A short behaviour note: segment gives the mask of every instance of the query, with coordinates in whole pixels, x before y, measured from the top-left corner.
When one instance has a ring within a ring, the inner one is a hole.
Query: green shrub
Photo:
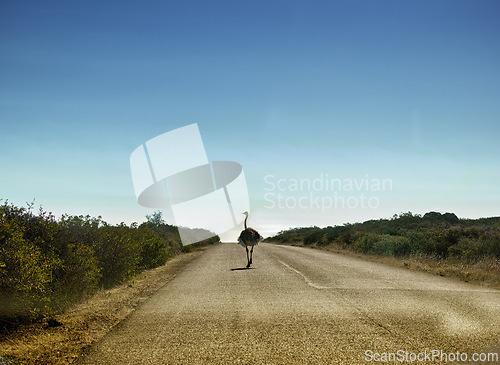
[[[401,236],[391,236],[392,244],[392,254],[397,257],[400,257],[407,256],[412,253],[412,246],[409,239],[407,237]]]
[[[94,246],[94,250],[102,276],[100,282],[103,287],[109,288],[122,282],[130,278],[138,272],[141,260],[138,242],[132,238],[126,226],[121,226],[117,227],[111,226],[103,226],[98,231],[98,238]]]
[[[32,213],[33,203],[26,208],[19,208],[5,202],[0,207],[0,330],[27,319],[32,320],[44,315],[51,315],[93,293],[100,287],[108,288],[128,280],[142,270],[156,267],[164,264],[170,256],[182,251],[182,247],[177,228],[164,223],[159,211],[147,217],[148,221],[139,226],[135,223],[130,226],[123,224],[112,226],[103,221],[100,217],[63,215],[59,221],[41,208],[37,214]],[[197,243],[193,246],[201,246],[217,242],[221,239],[217,236]],[[189,233],[195,238],[206,235],[206,231],[192,229]]]
[[[449,256],[460,257],[467,261],[478,260],[484,257],[493,257],[500,258],[500,217],[473,219],[459,219],[454,213],[447,213],[429,212],[422,216],[408,212],[396,215],[389,219],[372,220],[361,223],[347,224],[340,226],[296,228],[281,232],[266,241],[290,243],[301,241],[306,245],[315,244],[319,245],[336,244],[344,248],[366,253],[383,255],[406,256],[413,254],[421,254],[428,255],[443,259]]]
[[[54,297],[54,303],[60,310],[83,298],[95,292],[102,275],[92,248],[78,241],[68,240],[65,248],[64,255],[61,256],[61,265],[54,271],[52,285]]]
[[[385,234],[377,237],[376,241],[373,245],[371,252],[377,255],[381,255],[388,256],[392,255],[395,256],[405,256],[409,254],[411,250],[410,241],[406,237],[398,236],[393,236]]]
[[[40,248],[23,237],[26,230],[25,217],[28,211],[20,209],[5,204],[0,209],[0,290],[3,300],[0,306],[0,318],[14,318],[20,316],[30,316],[34,318],[45,313],[50,300],[50,295],[48,288],[51,278],[52,269],[57,265],[57,261],[44,256]]]
[[[169,255],[167,249],[167,242],[159,238],[152,230],[144,226],[136,230],[134,235],[139,244],[140,250],[140,269],[146,269],[153,268],[165,264]]]
[[[350,246],[356,240],[355,233],[353,229],[349,227],[341,227],[343,228],[340,232],[338,236],[335,241],[339,243],[343,248],[346,248]]]
[[[351,246],[354,250],[363,253],[372,253],[374,249],[374,247],[376,243],[379,239],[379,235],[371,233],[367,233],[365,234],[359,235],[356,240],[354,240]]]
[[[318,229],[310,233],[305,236],[303,240],[304,245],[309,245],[320,242],[324,234],[323,234],[322,230]]]

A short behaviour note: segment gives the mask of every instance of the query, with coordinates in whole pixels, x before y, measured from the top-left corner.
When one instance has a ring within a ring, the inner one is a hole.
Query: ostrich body
[[[256,230],[247,226],[248,212],[243,213],[246,217],[244,223],[245,229],[241,233],[237,241],[246,249],[248,263],[246,267],[249,268],[252,263],[252,259],[253,251],[254,246],[258,244],[263,238]],[[249,251],[248,246],[252,246],[250,252]]]

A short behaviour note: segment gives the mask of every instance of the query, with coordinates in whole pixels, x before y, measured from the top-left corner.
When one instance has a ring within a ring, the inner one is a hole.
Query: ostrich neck
[[[247,229],[247,224],[248,214],[245,219],[244,224],[245,229]]]

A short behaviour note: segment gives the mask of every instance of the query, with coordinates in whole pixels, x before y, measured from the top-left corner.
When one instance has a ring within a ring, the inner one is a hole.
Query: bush
[[[21,321],[37,319],[44,315],[52,315],[88,295],[93,293],[100,287],[108,288],[128,280],[142,270],[156,267],[164,264],[170,256],[182,251],[182,247],[177,228],[164,223],[159,212],[147,217],[149,221],[139,226],[135,223],[128,227],[124,223],[114,226],[108,225],[99,217],[63,215],[59,221],[41,208],[37,215],[32,212],[33,203],[26,208],[19,208],[5,202],[0,207],[0,330]],[[219,242],[219,236],[195,244],[198,246]],[[203,232],[194,229],[191,233],[195,238]]]
[[[167,248],[167,242],[159,238],[152,230],[145,226],[142,226],[134,232],[141,251],[140,256],[140,261],[139,265],[141,269],[147,269],[157,267],[165,264],[169,255]]]
[[[27,228],[26,219],[31,214],[28,210],[5,204],[0,207],[0,290],[2,298],[0,308],[0,317],[9,322],[20,316],[28,316],[35,318],[46,312],[50,299],[48,289],[53,268],[57,266],[57,260],[47,258],[38,246],[24,238]]]
[[[407,237],[399,236],[391,236],[392,244],[392,254],[397,257],[401,257],[410,255],[412,252],[412,246],[409,239]]]
[[[355,234],[353,229],[347,226],[348,227],[340,227],[342,228],[336,240],[343,248],[345,248],[351,245],[355,240]]]
[[[134,276],[139,270],[139,265],[141,261],[139,246],[137,241],[132,239],[131,235],[126,226],[116,227],[110,226],[106,226],[98,229],[98,238],[94,246],[94,250],[102,276],[100,282],[104,288],[108,288],[118,284]]]
[[[408,255],[411,251],[410,241],[406,237],[398,236],[393,236],[385,234],[378,236],[377,240],[374,244],[371,252],[377,255],[383,255],[387,256],[391,255],[396,256],[404,256]]]
[[[363,253],[369,253],[373,252],[375,244],[379,240],[379,236],[376,234],[370,233],[366,233],[368,234],[363,234],[361,235],[356,239],[352,245],[352,248],[356,251]]]
[[[324,234],[321,229],[317,229],[305,236],[303,241],[304,243],[304,245],[309,245],[320,242]]]
[[[53,279],[52,286],[53,290],[54,304],[58,309],[62,309],[75,302],[95,292],[102,276],[97,259],[92,248],[80,242],[73,242],[69,240],[64,254],[61,258],[61,264],[53,273]]]
[[[424,254],[443,259],[449,256],[460,257],[467,261],[479,260],[485,257],[491,257],[500,258],[500,217],[475,219],[460,219],[453,213],[428,212],[423,217],[408,212],[393,216],[392,219],[369,220],[363,223],[347,224],[343,226],[329,226],[325,228],[312,227],[304,228],[296,228],[281,232],[266,241],[290,243],[301,241],[306,245],[315,244],[319,245],[336,244],[342,247],[360,252],[381,255],[406,256],[413,254]]]

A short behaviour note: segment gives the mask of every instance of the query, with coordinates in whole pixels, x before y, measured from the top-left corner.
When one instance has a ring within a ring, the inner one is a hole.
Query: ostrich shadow
[[[238,268],[233,268],[229,270],[234,271],[238,271],[249,270],[256,269],[252,267],[240,267]]]

